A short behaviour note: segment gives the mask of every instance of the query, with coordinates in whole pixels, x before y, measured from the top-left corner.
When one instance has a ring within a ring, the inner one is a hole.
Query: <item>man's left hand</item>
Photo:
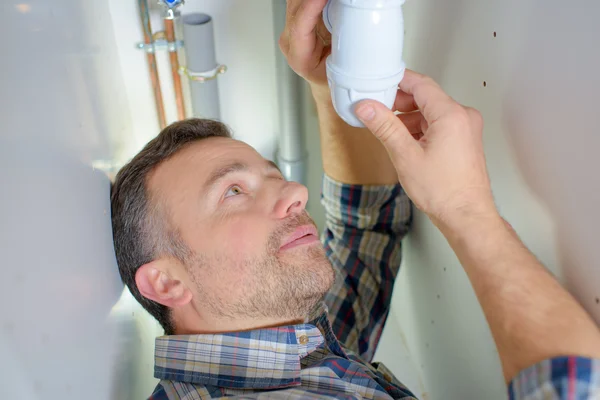
[[[279,45],[291,68],[299,75],[309,82],[313,89],[327,86],[326,67],[326,58],[331,52],[331,35],[325,26],[322,17],[322,12],[328,0],[288,0],[286,26],[279,40]]]

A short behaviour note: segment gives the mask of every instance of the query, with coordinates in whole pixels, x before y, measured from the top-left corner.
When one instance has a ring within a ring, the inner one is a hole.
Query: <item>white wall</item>
[[[600,221],[600,179],[598,94],[600,90],[600,54],[597,49],[600,33],[596,18],[600,11],[600,3],[591,1],[524,0],[482,1],[409,0],[406,6],[406,60],[409,67],[431,75],[457,100],[482,110],[485,121],[485,144],[493,187],[500,210],[538,257],[553,271],[599,322],[600,254],[597,250],[597,227]],[[414,230],[406,242],[405,267],[396,288],[393,311],[403,330],[416,363],[422,369],[425,385],[432,399],[500,399],[506,396],[499,363],[489,330],[463,271],[442,237],[423,215],[417,214]]]
[[[123,289],[116,267],[110,224],[109,179],[93,165],[107,165],[121,156],[121,149],[128,145],[131,120],[127,104],[119,89],[123,86],[108,7],[101,2],[61,0],[51,1],[8,1],[0,4],[1,34],[0,99],[0,253],[2,257],[0,301],[0,354],[3,364],[0,380],[0,399],[113,399],[113,362],[121,350],[117,345],[116,325],[108,316]]]

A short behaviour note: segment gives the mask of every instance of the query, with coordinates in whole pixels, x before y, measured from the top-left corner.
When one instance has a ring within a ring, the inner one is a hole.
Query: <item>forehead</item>
[[[159,165],[151,174],[148,181],[148,185],[152,194],[158,194],[165,200],[171,199],[176,201],[193,189],[196,193],[199,187],[210,175],[216,169],[233,161],[241,162],[250,165],[257,165],[266,161],[257,151],[247,144],[230,138],[215,137],[200,140],[189,145],[178,152],[172,157]],[[169,196],[163,196],[166,192]]]

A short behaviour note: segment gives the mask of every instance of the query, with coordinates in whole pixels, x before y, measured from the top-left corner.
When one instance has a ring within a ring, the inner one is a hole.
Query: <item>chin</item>
[[[330,290],[334,282],[335,278],[335,271],[332,265],[329,260],[323,251],[322,257],[313,257],[311,261],[311,269],[314,274],[318,276],[318,279],[314,280],[319,282],[318,286],[320,294],[323,296]]]

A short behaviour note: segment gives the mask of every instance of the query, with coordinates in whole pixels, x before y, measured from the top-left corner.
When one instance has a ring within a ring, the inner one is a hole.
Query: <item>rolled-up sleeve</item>
[[[577,400],[600,399],[600,360],[581,357],[560,357],[546,360],[522,371],[509,383],[509,398],[517,400],[535,400],[539,399],[550,400]]]
[[[323,183],[322,200],[326,213],[326,226],[322,239],[328,256],[336,272],[336,280],[331,290],[326,297],[326,302],[330,312],[330,317],[335,334],[344,345],[367,361],[371,361],[375,351],[389,311],[394,281],[399,271],[401,259],[401,240],[409,230],[412,215],[410,201],[400,185],[368,186],[342,184],[325,175]]]

